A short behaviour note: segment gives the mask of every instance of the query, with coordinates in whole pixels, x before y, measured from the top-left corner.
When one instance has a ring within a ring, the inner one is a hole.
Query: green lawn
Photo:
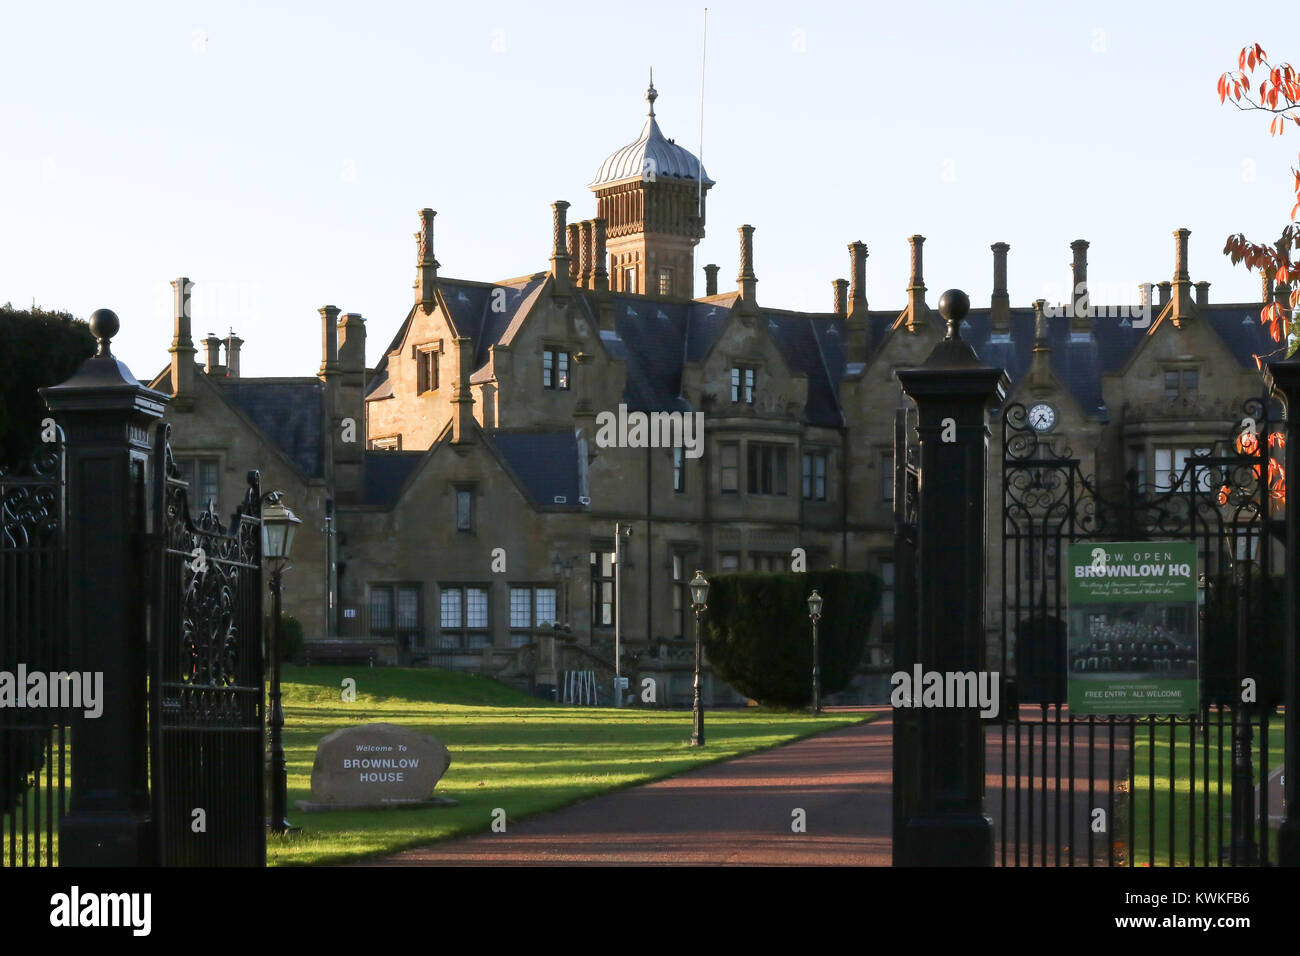
[[[433,669],[317,667],[286,667],[283,675],[290,818],[303,832],[286,838],[269,837],[268,858],[273,865],[328,863],[388,853],[456,835],[488,830],[494,808],[503,808],[510,822],[548,811],[592,795],[676,774],[689,768],[762,749],[863,720],[862,714],[812,716],[808,714],[753,709],[717,711],[706,713],[707,747],[690,749],[691,715],[686,711],[563,707],[543,702],[485,678]],[[459,806],[421,809],[304,813],[295,809],[296,800],[310,799],[310,777],[317,741],[338,728],[380,721],[396,723],[433,734],[449,747],[453,762],[435,792],[459,801]],[[342,703],[340,689],[344,676],[357,680],[357,701]]]
[[[1195,866],[1218,865],[1220,799],[1218,793],[1220,753],[1223,767],[1222,843],[1230,845],[1232,734],[1230,720],[1224,723],[1221,753],[1217,718],[1212,716],[1208,751],[1199,727],[1195,739],[1195,762],[1193,767],[1187,725],[1179,724],[1171,755],[1168,720],[1158,721],[1155,732],[1155,774],[1150,774],[1151,743],[1147,723],[1139,722],[1135,736],[1134,791],[1127,803],[1126,813],[1133,814],[1135,865],[1169,866],[1169,808],[1171,780],[1174,788],[1174,866],[1185,866],[1193,863],[1188,840],[1195,829]],[[1284,729],[1280,713],[1269,722],[1268,767],[1270,773],[1283,763]],[[1257,722],[1252,741],[1252,756],[1257,795],[1259,799],[1260,741]],[[1276,860],[1276,827],[1269,828],[1270,860]],[[1128,841],[1127,816],[1118,828],[1121,840]],[[1190,777],[1195,772],[1194,804],[1189,809]],[[1210,818],[1208,840],[1203,826],[1207,799]],[[1151,813],[1154,796],[1154,855],[1151,843]],[[1208,752],[1209,787],[1205,786],[1206,756]],[[1256,839],[1258,839],[1258,817],[1254,817]]]

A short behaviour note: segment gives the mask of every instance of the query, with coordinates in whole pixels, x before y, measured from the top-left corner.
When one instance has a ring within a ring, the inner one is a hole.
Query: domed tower
[[[645,97],[649,104],[648,116],[638,139],[607,157],[589,187],[597,196],[597,216],[606,220],[611,290],[641,294],[693,297],[693,249],[704,234],[703,196],[712,185],[698,158],[663,135],[656,121],[654,105],[658,95],[651,80]]]

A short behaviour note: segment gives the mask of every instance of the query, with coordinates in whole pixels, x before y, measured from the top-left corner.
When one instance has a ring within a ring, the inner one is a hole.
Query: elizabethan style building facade
[[[480,282],[441,275],[435,254],[433,209],[419,211],[413,304],[404,318],[369,318],[328,305],[319,309],[321,364],[315,377],[247,378],[239,374],[240,338],[207,336],[200,367],[189,315],[189,281],[178,279],[171,363],[149,384],[172,394],[173,447],[197,499],[230,512],[250,466],[304,519],[286,584],[285,609],[302,621],[308,640],[373,641],[396,659],[467,668],[538,686],[560,684],[567,669],[608,672],[616,621],[629,657],[623,671],[659,677],[660,703],[688,700],[691,621],[686,583],[694,571],[787,570],[799,548],[808,566],[873,570],[886,582],[883,612],[873,625],[864,670],[888,668],[892,612],[894,412],[904,403],[895,372],[922,362],[944,331],[926,296],[922,236],[910,236],[911,268],[901,308],[872,307],[867,300],[867,244],[848,243],[848,279],[834,279],[827,312],[797,312],[759,302],[755,227],[741,224],[735,288],[719,291],[719,265],[707,264],[699,296],[693,250],[703,236],[710,179],[697,158],[662,135],[651,85],[642,133],[598,166],[594,217],[571,223],[568,202],[553,202],[547,267],[529,276]],[[1072,243],[1075,297],[1062,309],[1011,306],[1006,243],[992,244],[994,290],[988,307],[971,309],[963,332],[985,362],[1005,368],[1014,383],[1009,401],[1030,406],[1035,426],[1064,440],[1103,483],[1121,481],[1130,467],[1158,487],[1194,448],[1226,433],[1245,399],[1263,391],[1253,356],[1276,349],[1257,319],[1261,303],[1210,304],[1207,284],[1190,281],[1187,230],[1176,231],[1174,272],[1141,322],[1123,308],[1087,307],[1087,242]],[[366,335],[376,329],[388,340],[373,367],[366,364]],[[996,471],[989,529],[998,528]],[[996,634],[998,602],[989,601],[990,629]]]

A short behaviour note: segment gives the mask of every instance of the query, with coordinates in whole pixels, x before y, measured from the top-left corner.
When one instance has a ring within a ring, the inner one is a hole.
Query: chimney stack
[[[607,227],[607,219],[598,217],[593,220],[594,257],[593,272],[593,287],[597,293],[607,293],[609,289],[609,281],[607,267],[608,256],[606,247]]]
[[[1050,332],[1049,321],[1046,314],[1046,299],[1038,299],[1033,302],[1034,312],[1034,342],[1031,358],[1031,365],[1027,380],[1032,386],[1045,386],[1049,384],[1051,376],[1050,347]]]
[[[1070,303],[1071,330],[1088,329],[1089,308],[1090,304],[1087,279],[1087,250],[1090,244],[1087,240],[1077,239],[1070,244],[1073,255],[1072,266],[1072,286]]]
[[[1200,308],[1209,307],[1209,292],[1210,282],[1203,280],[1195,283],[1196,295],[1196,305]]]
[[[227,376],[232,379],[238,379],[240,375],[240,348],[244,341],[231,329],[225,342],[227,359]]]
[[[991,332],[1009,334],[1010,328],[1010,308],[1007,284],[1007,258],[1010,246],[1005,242],[995,242],[991,247],[993,254],[993,286],[990,311]]]
[[[907,290],[909,301],[908,306],[907,327],[908,331],[915,332],[925,325],[929,311],[925,301],[925,288],[923,276],[923,244],[926,237],[919,235],[913,235],[908,239],[911,249],[911,273]]]
[[[435,292],[438,263],[434,255],[433,222],[436,212],[428,207],[419,211],[421,226],[416,234],[418,255],[417,263],[416,301],[426,313],[431,312],[436,301]]]
[[[337,402],[333,408],[332,441],[334,452],[335,502],[342,504],[358,503],[362,498],[364,449],[367,438],[364,393],[366,374],[366,329],[363,317],[355,312],[342,315],[337,324],[338,355]],[[345,428],[348,418],[352,423],[352,428]]]
[[[172,389],[174,397],[192,394],[196,349],[192,340],[191,305],[192,282],[184,276],[170,282],[174,291],[174,336],[170,348]]]
[[[1180,228],[1174,231],[1176,242],[1175,272],[1172,284],[1173,300],[1173,310],[1172,319],[1175,325],[1179,327],[1192,318],[1193,312],[1192,290],[1189,272],[1188,255],[1188,238],[1191,230]]]
[[[566,217],[569,205],[568,201],[560,200],[552,203],[553,219],[553,248],[551,258],[551,273],[554,281],[553,288],[558,293],[567,293],[570,287],[571,263],[566,241],[567,235]]]
[[[753,235],[755,227],[747,224],[739,227],[738,231],[740,235],[740,271],[738,277],[738,285],[740,292],[740,297],[747,306],[755,306],[756,288],[757,279],[754,274],[753,251]]]
[[[593,266],[593,224],[591,220],[585,220],[580,223],[580,284],[582,288],[588,289],[592,288],[594,271]]]
[[[842,317],[848,317],[849,280],[836,278],[833,282],[833,310],[835,315]]]
[[[452,441],[457,444],[467,444],[475,441],[474,399],[470,382],[473,370],[474,354],[474,340],[469,337],[457,337],[455,341],[457,360],[457,376],[451,400],[453,407],[453,428]]]
[[[1261,302],[1268,303],[1274,300],[1274,269],[1270,266],[1266,266],[1260,269],[1261,287]]]
[[[570,280],[575,286],[580,280],[580,227],[578,223],[571,223],[567,225],[568,241],[568,264]]]
[[[716,264],[705,264],[704,269],[706,276],[706,282],[705,293],[706,297],[717,295],[718,289],[718,283],[717,285],[719,266]]]
[[[1147,282],[1139,284],[1140,304],[1142,312],[1145,315],[1151,311],[1152,303],[1152,283]]]
[[[339,374],[340,368],[338,349],[337,327],[340,310],[332,305],[325,305],[318,310],[321,317],[322,329],[322,360],[318,375],[323,380],[328,381]]]
[[[224,376],[225,369],[220,365],[220,353],[221,339],[210,331],[204,340],[206,354],[205,365],[205,371],[210,376]]]
[[[1167,280],[1158,283],[1157,286],[1159,290],[1158,301],[1158,307],[1162,309],[1170,302],[1171,296],[1171,283]]]
[[[850,281],[849,298],[846,315],[855,317],[860,312],[865,314],[868,307],[866,292],[866,276],[865,272],[868,249],[866,244],[860,240],[849,244],[850,258]]]

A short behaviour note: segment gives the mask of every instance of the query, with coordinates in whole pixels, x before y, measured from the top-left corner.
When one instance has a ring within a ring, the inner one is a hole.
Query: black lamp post
[[[818,632],[818,624],[822,615],[823,599],[815,588],[807,600],[812,627],[813,655],[812,688],[812,709],[814,714],[821,714]]]
[[[695,632],[695,662],[693,692],[693,731],[690,746],[705,746],[704,718],[701,691],[701,673],[702,651],[700,625],[701,617],[707,606],[709,583],[704,577],[701,571],[697,570],[695,575],[688,585],[690,591],[692,608],[695,614],[696,623]]]
[[[272,565],[270,587],[273,597],[273,620],[269,651],[271,659],[268,717],[270,732],[270,761],[271,791],[269,829],[282,835],[293,828],[287,820],[287,777],[282,735],[284,721],[281,703],[280,641],[282,574],[288,567],[288,559],[296,528],[302,522],[281,502],[282,492],[274,492],[265,496],[262,511],[263,555]]]

